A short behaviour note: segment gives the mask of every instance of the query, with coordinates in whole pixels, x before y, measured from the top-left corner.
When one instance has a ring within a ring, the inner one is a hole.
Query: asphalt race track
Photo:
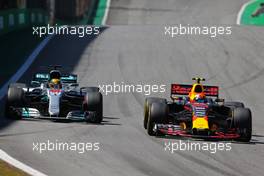
[[[88,36],[81,39],[76,36],[56,36],[48,45],[39,56],[37,60],[23,77],[21,81],[28,81],[31,75],[40,65],[59,64],[72,69],[69,71],[79,74],[80,85],[97,85],[118,83],[135,84],[167,84],[167,92],[153,95],[169,97],[170,83],[191,83],[192,76],[201,76],[208,79],[208,84],[220,86],[221,97],[227,100],[236,100],[243,101],[247,107],[251,108],[253,116],[253,137],[251,143],[239,143],[233,142],[231,151],[218,151],[214,154],[204,151],[179,151],[172,153],[164,150],[164,142],[177,142],[177,139],[168,139],[149,137],[143,128],[143,105],[145,94],[131,93],[110,94],[104,97],[104,122],[100,125],[91,125],[83,123],[61,123],[46,121],[26,121],[6,122],[7,125],[2,127],[0,134],[0,145],[3,150],[19,160],[48,175],[92,175],[111,176],[152,175],[156,176],[189,175],[201,176],[208,175],[263,175],[264,149],[264,127],[263,115],[264,97],[263,93],[264,87],[264,29],[256,27],[240,27],[235,25],[236,15],[244,1],[210,0],[113,0],[110,10],[108,24],[136,24],[134,25],[112,26],[107,28],[98,36]],[[164,35],[164,24],[180,24],[218,24],[232,25],[232,35],[213,38],[206,36],[181,36],[173,38]],[[100,142],[100,150],[80,154],[76,152],[48,151],[41,154],[32,150],[32,142],[46,142],[47,140],[69,142]],[[203,141],[193,141],[198,143]]]

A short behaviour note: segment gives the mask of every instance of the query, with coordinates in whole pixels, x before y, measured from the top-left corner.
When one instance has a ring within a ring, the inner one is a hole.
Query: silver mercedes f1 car
[[[5,113],[6,113],[6,117],[14,119],[28,119],[37,118],[42,119],[61,120],[84,121],[94,123],[101,123],[103,119],[103,98],[98,87],[82,87],[80,88],[77,82],[77,75],[71,74],[62,74],[60,70],[59,71],[60,66],[52,66],[52,69],[48,72],[43,72],[35,73],[29,86],[23,83],[18,83],[10,84],[7,93]]]

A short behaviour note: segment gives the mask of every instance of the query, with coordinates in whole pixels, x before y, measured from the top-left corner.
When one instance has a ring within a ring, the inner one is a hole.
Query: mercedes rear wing
[[[45,82],[48,82],[49,78],[50,80],[49,75],[49,73],[35,73],[33,77],[33,81],[36,81],[41,83]],[[77,75],[71,74],[62,74],[61,77],[61,82],[64,83],[77,83]]]

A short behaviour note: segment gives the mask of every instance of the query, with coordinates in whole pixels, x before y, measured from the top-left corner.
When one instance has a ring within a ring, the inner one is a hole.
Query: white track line
[[[242,25],[240,24],[242,15],[246,7],[247,6],[252,3],[256,1],[257,0],[252,0],[248,2],[244,4],[243,4],[237,16],[237,19],[236,24],[238,25]]]
[[[48,36],[39,44],[27,59],[25,62],[19,69],[5,84],[0,90],[0,101],[6,94],[6,92],[9,84],[12,83],[17,82],[20,78],[26,71],[35,60],[39,54],[42,50],[47,44],[51,39],[53,36],[54,35],[49,35],[51,36]]]
[[[19,169],[33,176],[47,176],[47,175],[36,170],[19,161],[12,157],[7,154],[7,153],[0,149],[0,159],[1,159],[6,162]]]
[[[108,16],[111,2],[111,0],[107,0],[106,6],[104,14],[104,16],[101,23],[102,25],[106,25],[106,23]]]
[[[35,49],[27,59],[25,62],[19,69],[5,84],[0,90],[0,101],[6,94],[6,92],[10,83],[17,82],[20,78],[26,71],[35,60],[39,54],[52,38],[54,36],[52,35],[48,36],[35,48]],[[18,168],[27,173],[33,176],[46,176],[46,175],[26,165],[10,156],[7,153],[0,149],[0,159],[1,159],[6,162],[17,168]]]

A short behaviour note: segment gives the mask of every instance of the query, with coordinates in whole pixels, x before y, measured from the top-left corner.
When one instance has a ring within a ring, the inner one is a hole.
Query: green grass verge
[[[0,38],[1,57],[0,72],[0,85],[3,85],[20,67],[25,61],[35,48],[43,39],[32,35],[32,28],[27,28],[29,29],[25,29],[8,33],[9,34],[1,35]]]
[[[0,161],[0,175],[3,176],[29,176],[29,175],[21,170],[16,168],[5,162],[1,160]]]
[[[262,14],[257,17],[252,17],[251,14],[255,12],[260,6],[259,5],[260,3],[264,3],[264,0],[257,0],[253,1],[247,5],[242,13],[241,18],[240,24],[245,25],[249,25],[264,26],[264,14]]]
[[[105,14],[106,12],[107,4],[107,0],[99,0],[95,16],[93,22],[94,25],[101,25]]]

